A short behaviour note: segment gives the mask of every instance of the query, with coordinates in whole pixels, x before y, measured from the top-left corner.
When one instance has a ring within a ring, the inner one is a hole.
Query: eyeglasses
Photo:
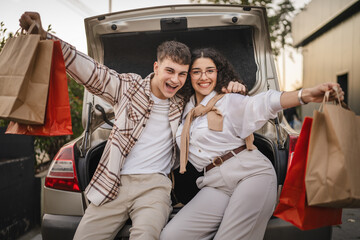
[[[214,68],[215,69],[209,69],[203,72],[204,71],[196,70],[192,70],[190,71],[190,75],[193,80],[197,80],[201,78],[204,72],[206,76],[206,77],[210,78],[214,78],[217,74],[218,70]]]

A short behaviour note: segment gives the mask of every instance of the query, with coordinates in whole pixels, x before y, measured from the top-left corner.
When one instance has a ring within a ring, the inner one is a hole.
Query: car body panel
[[[290,240],[320,240],[331,239],[332,235],[332,227],[324,227],[317,229],[303,231],[297,228],[291,224],[281,219],[274,218],[269,221],[264,237],[264,240]],[[42,240],[71,240],[82,217],[77,216],[73,216],[45,214],[43,218],[42,227]],[[116,239],[129,239],[129,231],[131,227],[131,224],[127,224],[118,232]]]
[[[44,214],[42,221],[41,231],[42,239],[45,240],[72,240],[73,238],[78,225],[81,220],[82,217],[80,216],[56,215],[54,214]]]
[[[56,214],[67,215],[82,216],[84,213],[84,196],[82,192],[73,192],[53,189],[45,186],[44,189],[44,212],[48,214]]]

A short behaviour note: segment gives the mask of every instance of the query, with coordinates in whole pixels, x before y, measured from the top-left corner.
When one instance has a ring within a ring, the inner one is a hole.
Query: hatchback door
[[[174,5],[132,10],[123,12],[113,13],[92,17],[85,19],[85,23],[88,46],[88,54],[99,62],[121,73],[135,72],[145,77],[153,71],[153,64],[156,59],[156,48],[162,42],[168,40],[175,40],[185,43],[192,49],[202,47],[214,47],[224,54],[232,63],[240,76],[250,90],[251,95],[270,89],[279,89],[270,43],[267,23],[266,10],[261,7],[253,7],[234,5]],[[86,92],[83,110],[83,122],[85,126],[88,110],[87,103],[100,104],[105,107],[106,112],[111,112],[112,108],[102,101]],[[97,125],[98,121],[93,121],[92,125]],[[98,117],[100,120],[100,113],[95,111]]]

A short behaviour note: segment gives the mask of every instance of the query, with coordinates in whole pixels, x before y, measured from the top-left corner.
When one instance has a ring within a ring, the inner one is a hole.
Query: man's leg
[[[169,178],[161,174],[149,174],[145,175],[135,175],[132,180],[133,190],[137,195],[133,201],[133,205],[130,210],[129,214],[132,221],[132,227],[130,230],[130,239],[133,240],[158,240],[162,229],[167,222],[172,209],[171,204],[170,191],[171,193],[171,182]]]
[[[121,185],[118,197],[114,200],[103,205],[97,206],[90,204],[86,210],[84,215],[80,222],[75,234],[74,240],[81,240],[79,239],[88,240],[112,239],[116,236],[117,232],[121,229],[129,217],[128,214],[129,205],[129,201],[127,192],[129,187],[127,181],[121,177],[122,185]]]
[[[230,197],[222,191],[211,187],[203,187],[198,193],[188,204],[186,204],[166,226],[161,234],[160,239],[163,240],[182,240],[193,239],[204,240],[213,239],[223,217],[224,212],[228,204]]]

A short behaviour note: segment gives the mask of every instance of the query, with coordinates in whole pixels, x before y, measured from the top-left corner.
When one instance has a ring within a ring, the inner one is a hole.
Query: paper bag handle
[[[345,102],[341,101],[340,98],[337,87],[333,87],[333,88],[335,91],[337,95],[337,100],[338,101],[334,100],[334,103],[339,105],[339,107],[342,107],[348,110],[350,110],[350,109]],[[325,102],[328,102],[330,94],[330,91],[326,91],[324,95],[323,101],[319,108],[319,112],[322,112],[323,108],[323,104],[324,106]]]
[[[32,32],[35,28],[36,26],[38,29],[38,26],[34,21],[29,28],[27,32],[29,34],[33,33]]]
[[[33,33],[31,32],[36,28],[34,27],[38,27],[36,23],[34,21],[30,26],[28,30],[27,30],[27,34],[29,34]],[[19,28],[14,35],[15,36],[17,36],[18,33],[21,29],[21,34],[24,35],[26,34],[24,31],[26,30],[23,28]]]
[[[320,106],[318,111],[321,112],[322,112],[323,108],[323,106],[329,99],[330,91],[326,91],[324,95],[323,100]]]

